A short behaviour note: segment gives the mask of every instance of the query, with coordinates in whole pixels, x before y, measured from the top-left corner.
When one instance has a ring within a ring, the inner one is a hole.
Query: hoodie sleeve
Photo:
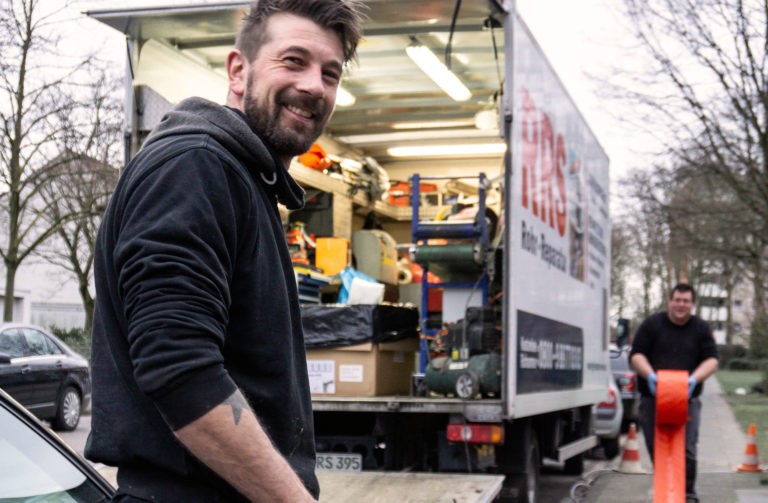
[[[237,388],[224,366],[223,352],[230,300],[229,285],[236,258],[238,227],[247,223],[249,188],[238,172],[228,168],[215,153],[202,149],[192,149],[160,164],[134,180],[125,200],[114,252],[119,289],[128,323],[128,341],[135,379],[144,393],[152,399],[167,422],[175,430],[199,418],[233,393]]]

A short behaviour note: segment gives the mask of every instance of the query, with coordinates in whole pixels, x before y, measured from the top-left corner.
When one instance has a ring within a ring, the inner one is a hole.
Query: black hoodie
[[[314,439],[312,414],[296,284],[276,201],[294,210],[303,204],[303,191],[249,126],[240,112],[194,97],[181,103],[161,121],[123,173],[103,219],[96,246],[95,275],[97,297],[92,354],[93,398],[92,429],[84,452],[91,460],[119,466],[118,480],[122,492],[152,501],[239,501],[245,499],[184,449],[172,432],[201,417],[240,388],[272,440],[315,497],[320,492],[314,472]]]

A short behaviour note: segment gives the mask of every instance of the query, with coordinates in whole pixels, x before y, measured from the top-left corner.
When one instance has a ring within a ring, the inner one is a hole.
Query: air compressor
[[[450,356],[441,356],[433,358],[428,364],[425,370],[425,384],[428,391],[443,395],[453,395],[463,398],[472,398],[482,396],[499,396],[501,388],[501,363],[500,348],[501,332],[497,327],[495,314],[492,308],[479,308],[473,307],[467,309],[464,319],[458,321],[449,328],[444,340],[445,344],[450,350]]]

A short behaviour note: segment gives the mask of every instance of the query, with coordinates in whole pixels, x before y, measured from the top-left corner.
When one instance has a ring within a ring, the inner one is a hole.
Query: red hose
[[[656,419],[654,449],[654,503],[684,503],[686,498],[685,447],[685,428],[688,411],[688,372],[680,370],[661,370],[657,372],[658,378],[656,402]]]

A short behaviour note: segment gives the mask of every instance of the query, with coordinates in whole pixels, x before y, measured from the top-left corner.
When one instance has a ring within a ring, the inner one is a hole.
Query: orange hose
[[[656,406],[656,419],[654,449],[654,503],[684,503],[686,498],[685,447],[685,428],[688,411],[688,372],[680,370],[661,370],[657,372],[658,378]]]

